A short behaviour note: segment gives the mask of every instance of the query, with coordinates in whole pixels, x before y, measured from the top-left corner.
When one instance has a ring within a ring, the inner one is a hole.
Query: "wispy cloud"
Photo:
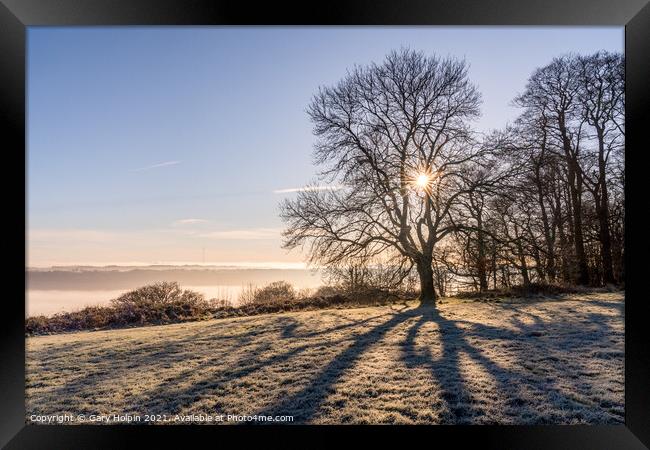
[[[181,161],[174,160],[172,161],[168,161],[155,164],[135,169],[131,169],[132,172],[138,172],[150,170],[156,168],[164,167],[169,166],[176,165],[181,163]]]
[[[177,220],[172,223],[173,226],[192,225],[206,223],[210,222],[209,221],[205,219],[195,218],[188,218],[186,219],[181,219]]]
[[[345,187],[341,185],[322,185],[320,186],[307,186],[295,188],[291,188],[279,189],[273,191],[273,193],[278,194],[290,193],[303,192],[326,191],[334,191],[339,190]]]
[[[199,234],[197,236],[205,238],[223,240],[252,240],[275,239],[280,237],[282,230],[281,228],[255,228],[251,229],[239,229],[215,231]]]

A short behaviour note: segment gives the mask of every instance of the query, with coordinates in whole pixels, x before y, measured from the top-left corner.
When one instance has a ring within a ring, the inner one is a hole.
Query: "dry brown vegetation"
[[[93,329],[116,328],[156,324],[175,323],[209,318],[213,309],[213,304],[205,299],[203,295],[190,290],[182,290],[177,282],[159,282],[130,291],[111,301],[111,306],[90,306],[77,311],[56,314],[51,317],[42,316],[30,317],[26,320],[26,335],[45,334]]]
[[[346,309],[292,312],[129,329],[73,333],[27,338],[27,365],[26,398],[27,418],[32,414],[201,414],[251,414],[294,415],[294,423],[318,423],[529,424],[560,423],[621,424],[624,419],[624,304],[622,292],[565,295],[552,299],[523,300],[503,297],[498,303],[473,300],[446,299],[436,308],[412,304]]]
[[[236,308],[229,300],[215,299],[206,299],[202,294],[189,290],[182,290],[177,282],[159,282],[130,291],[111,301],[111,306],[89,306],[77,311],[59,313],[49,317],[41,315],[27,318],[25,328],[26,335],[38,335],[89,330],[97,330],[167,324],[216,318],[234,317],[310,309],[319,309],[331,307],[354,307],[386,304],[399,299],[395,294],[376,289],[348,290],[332,287],[318,290],[314,293],[304,292],[296,292],[292,285],[283,281],[277,281],[261,288],[250,286],[243,291],[240,297],[240,303]]]

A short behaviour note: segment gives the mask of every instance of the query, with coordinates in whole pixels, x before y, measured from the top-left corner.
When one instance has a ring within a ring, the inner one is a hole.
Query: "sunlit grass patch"
[[[413,305],[291,312],[128,329],[84,332],[27,338],[27,417],[33,414],[129,412],[135,414],[198,414],[208,412],[230,414],[291,414],[297,423],[496,423],[500,424],[541,423],[623,423],[624,302],[622,293],[578,294],[551,301],[503,304],[448,301],[436,308]]]

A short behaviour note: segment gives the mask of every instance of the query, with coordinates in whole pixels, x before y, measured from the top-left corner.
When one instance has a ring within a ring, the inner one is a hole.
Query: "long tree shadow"
[[[475,416],[481,414],[480,410],[462,411],[458,409],[473,403],[470,390],[465,386],[465,382],[460,370],[459,354],[463,352],[468,353],[494,373],[499,375],[498,380],[503,378],[503,370],[467,342],[463,336],[464,331],[459,328],[455,322],[444,318],[435,308],[427,306],[420,307],[396,313],[387,321],[356,337],[352,344],[330,361],[304,388],[281,401],[258,412],[259,415],[292,415],[296,423],[308,422],[316,416],[328,396],[334,392],[333,387],[373,344],[377,343],[391,330],[410,319],[418,319],[408,330],[403,347],[403,357],[405,365],[410,368],[425,366],[432,370],[434,378],[439,381],[442,397],[447,403],[452,415],[446,421],[457,422],[454,418]],[[429,350],[424,353],[415,350],[415,339],[419,329],[429,321],[438,324],[443,351],[440,359],[445,365],[438,364],[432,357]]]
[[[55,397],[68,397],[72,393],[79,393],[85,396],[90,395],[87,390],[94,386],[108,386],[108,382],[126,376],[132,368],[144,366],[150,371],[160,371],[169,365],[184,364],[197,356],[188,352],[188,343],[200,346],[213,344],[214,338],[209,329],[163,344],[158,341],[141,345],[133,342],[109,348],[102,348],[100,352],[93,352],[94,342],[87,344],[66,344],[64,358],[71,354],[79,355],[81,350],[91,350],[90,354],[84,357],[86,363],[93,367],[91,371],[81,371],[65,383],[51,388],[50,394]],[[361,320],[351,320],[347,323],[317,331],[297,333],[298,322],[291,317],[278,315],[271,325],[261,330],[255,327],[243,332],[219,337],[219,343],[223,350],[241,353],[240,361],[235,365],[237,369],[229,372],[229,378],[244,376],[267,365],[284,361],[310,348],[312,345],[302,345],[295,349],[278,354],[271,358],[259,357],[274,344],[272,339],[264,339],[250,350],[243,350],[246,346],[254,344],[256,338],[278,332],[282,339],[305,338],[320,336],[357,326],[385,316],[381,314]],[[150,398],[163,396],[169,398],[179,392],[178,385],[181,381],[199,370],[220,365],[219,358],[209,358],[180,372],[177,376],[165,380],[148,394]],[[45,364],[55,362],[46,350],[33,353],[30,357]],[[246,324],[252,320],[241,320],[237,322]],[[146,396],[132,401],[146,400]],[[219,323],[213,326],[218,329]],[[153,327],[149,331],[156,331]]]
[[[585,408],[584,399],[576,399],[575,393],[564,391],[558,384],[558,375],[550,376],[538,367],[540,361],[562,364],[574,370],[571,352],[584,351],[609,332],[606,316],[592,313],[584,317],[593,326],[592,335],[577,341],[571,331],[546,337],[551,324],[535,314],[521,310],[524,305],[506,307],[512,314],[514,328],[500,327],[463,320],[452,320],[445,317],[435,308],[424,306],[396,313],[387,321],[356,337],[351,345],[336,356],[301,390],[259,411],[260,415],[293,415],[296,424],[309,422],[317,416],[328,397],[335,392],[334,387],[372,345],[378,342],[397,326],[410,319],[418,319],[409,328],[402,346],[402,360],[407,368],[427,367],[439,390],[439,397],[447,404],[439,421],[447,423],[551,423],[555,420],[563,420],[557,416],[540,414],[538,407],[545,401],[550,401],[561,410],[578,411]],[[415,342],[419,332],[427,323],[437,326],[440,349],[439,356],[434,358],[430,345],[419,349]],[[511,358],[506,365],[494,361],[479,346],[487,342],[496,342]],[[463,356],[472,361],[476,369],[484,378],[481,386],[469,383],[461,360]],[[559,324],[552,324],[569,330],[576,324],[575,318],[564,315],[557,318]],[[591,386],[587,381],[579,384],[582,394],[591,392]],[[563,361],[544,352],[563,353]],[[575,374],[567,371],[566,378],[575,378]],[[491,401],[498,402],[498,412],[495,408]],[[598,305],[609,307],[620,307],[617,305]]]
[[[346,324],[326,328],[317,332],[298,333],[299,322],[288,316],[276,316],[272,326],[265,330],[240,334],[237,342],[229,347],[237,352],[237,360],[224,367],[218,354],[210,357],[164,380],[153,389],[148,390],[130,401],[135,405],[146,406],[146,410],[153,414],[176,413],[191,404],[193,400],[201,396],[220,395],[229,385],[254,374],[261,369],[277,366],[297,358],[302,354],[323,344],[321,341],[306,342],[296,346],[289,346],[281,352],[264,356],[278,344],[274,338],[276,331],[281,341],[289,339],[293,340],[325,335],[363,324],[387,315],[381,314],[361,320],[351,320]],[[188,378],[207,371],[206,375],[188,386],[185,382]],[[329,338],[326,344],[336,346],[345,342],[347,338],[337,339]],[[263,337],[257,342],[251,341],[251,336]]]
[[[425,399],[432,403],[444,402],[438,422],[447,423],[504,423],[517,423],[522,418],[537,423],[552,422],[552,417],[539,419],[540,396],[553,397],[561,409],[583,408],[557,382],[558,370],[552,378],[536,372],[540,360],[547,360],[558,367],[576,369],[571,354],[583,351],[593,352],[596,358],[616,358],[621,355],[606,351],[604,340],[612,334],[608,320],[615,316],[587,311],[576,318],[571,312],[561,312],[549,322],[537,312],[525,311],[525,305],[503,305],[496,306],[494,313],[508,313],[509,318],[494,326],[464,318],[452,319],[452,312],[424,306],[353,320],[318,330],[301,329],[306,325],[289,316],[279,316],[263,329],[252,329],[225,337],[218,354],[201,353],[197,361],[129,400],[135,408],[145,407],[151,413],[170,413],[184,411],[200,398],[220,396],[237,388],[238,380],[255,379],[257,371],[304,363],[303,354],[314,364],[306,368],[305,376],[315,367],[322,367],[318,362],[319,355],[333,355],[331,350],[346,346],[296,392],[279,396],[280,400],[258,410],[260,415],[293,415],[295,424],[309,422],[326,411],[325,404],[329,396],[336,391],[336,386],[372,346],[384,338],[406,321],[413,321],[405,330],[404,340],[399,346],[402,363],[409,369],[426,368],[438,394]],[[138,348],[138,361],[153,368],[180,362],[191,356],[186,347],[188,341],[208,343],[213,337],[196,334],[171,345],[162,354],[157,346],[145,345]],[[107,374],[120,375],[107,369],[90,384],[79,377],[65,386],[67,392],[86,392]],[[575,382],[581,396],[593,393],[587,378]],[[591,334],[582,340],[575,340],[575,333],[589,329]],[[498,401],[498,411],[485,395],[488,389]],[[237,357],[225,365],[221,358],[229,352]],[[467,374],[469,360],[480,380]],[[537,405],[533,405],[526,394],[535,391]],[[335,338],[335,332],[351,330],[347,335]],[[430,326],[436,330],[426,336],[421,332]],[[623,308],[617,304],[600,304],[606,308]],[[293,384],[295,380],[282,378],[277,381]],[[499,354],[501,348],[508,357],[508,362]],[[266,382],[256,384],[264,391]],[[551,330],[552,339],[544,336]],[[372,328],[355,330],[356,326]],[[268,392],[276,399],[279,394]]]
[[[421,312],[418,308],[396,313],[388,320],[359,335],[354,339],[353,343],[335,357],[310,381],[308,385],[299,391],[279,402],[269,406],[258,412],[257,415],[292,415],[296,424],[307,422],[315,416],[326,399],[333,392],[333,387],[343,376],[346,371],[351,368],[364,352],[368,350],[370,346],[377,342],[391,330],[407,320],[420,316]]]
[[[459,417],[475,416],[479,413],[475,406],[475,401],[460,370],[460,350],[466,350],[467,344],[461,337],[462,331],[451,321],[445,319],[433,308],[423,308],[421,317],[409,328],[402,347],[402,359],[407,368],[413,369],[424,366],[430,370],[433,378],[438,385],[440,397],[445,403],[447,407],[442,418],[446,422],[460,422]],[[434,358],[430,347],[419,349],[416,343],[416,339],[421,329],[430,322],[438,326],[436,335],[440,338],[441,351],[439,358]],[[460,338],[462,342],[462,349],[457,345]]]
[[[440,399],[446,403],[440,418],[441,423],[463,424],[474,423],[477,419],[482,423],[496,423],[490,416],[487,410],[491,406],[485,398],[488,389],[501,394],[513,389],[505,380],[513,381],[516,377],[515,372],[498,364],[488,357],[478,348],[469,342],[470,337],[484,338],[494,335],[502,339],[515,340],[519,334],[502,329],[460,320],[451,320],[444,317],[436,308],[421,308],[421,318],[410,327],[402,347],[402,359],[406,366],[410,368],[425,366],[429,369],[433,380],[437,385]],[[461,355],[473,360],[480,369],[490,377],[492,387],[482,387],[480,393],[475,386],[471,386],[462,370]],[[438,357],[434,357],[430,344],[418,349],[416,338],[421,328],[427,324],[436,324],[440,350]],[[525,413],[525,404],[518,395],[514,395],[502,407],[504,414],[509,415]],[[460,325],[468,325],[461,329]]]
[[[387,321],[356,337],[353,343],[344,351],[331,360],[329,364],[316,375],[306,387],[281,401],[257,412],[261,415],[293,415],[296,423],[308,422],[316,416],[327,397],[334,392],[333,387],[370,347],[384,337],[388,332],[409,319],[418,319],[408,330],[402,349],[403,361],[407,368],[428,367],[439,386],[442,398],[447,404],[447,413],[442,421],[453,423],[464,423],[484,412],[468,387],[461,371],[460,354],[465,353],[479,363],[494,378],[498,389],[505,389],[505,380],[512,376],[511,372],[499,366],[467,341],[465,335],[469,332],[458,327],[458,322],[444,318],[437,309],[429,306],[420,307],[396,313]],[[442,355],[437,359],[432,357],[430,348],[422,351],[416,350],[415,340],[419,330],[427,323],[437,324],[442,348]],[[504,333],[502,329],[490,329],[486,327],[482,331],[497,331]],[[515,400],[511,406],[521,408],[521,404]]]
[[[557,313],[549,322],[538,315],[522,310],[523,305],[505,307],[512,313],[511,322],[515,329],[461,320],[451,321],[436,311],[429,311],[426,315],[440,327],[441,357],[433,358],[429,349],[423,352],[427,357],[426,363],[431,369],[433,378],[437,380],[448,407],[447,421],[454,423],[474,422],[472,418],[480,415],[480,423],[493,423],[486,411],[489,407],[484,400],[474,401],[471,391],[482,390],[475,385],[468,389],[467,382],[459,370],[459,354],[464,353],[492,378],[493,400],[501,400],[497,416],[503,421],[522,423],[562,423],[566,420],[582,420],[600,407],[612,406],[608,400],[592,400],[599,396],[593,381],[601,375],[592,367],[603,359],[623,357],[619,350],[609,348],[611,343],[607,338],[620,339],[620,332],[612,328],[610,321],[623,318],[615,313],[623,306],[613,303],[595,305],[614,309],[614,315],[590,312],[575,316],[576,311],[570,308]],[[498,360],[509,362],[506,366],[500,365],[485,355],[482,348],[494,341],[501,343],[491,350],[501,350]],[[409,330],[406,346],[413,347],[418,328],[428,321],[424,317]],[[613,415],[601,410],[607,420],[617,423],[622,419],[616,410]],[[479,341],[480,345],[471,345],[470,339]],[[461,324],[467,325],[467,329],[459,330]]]
[[[318,414],[327,397],[334,392],[334,386],[371,346],[379,341],[391,330],[408,320],[418,319],[409,329],[402,347],[404,364],[409,368],[425,366],[431,370],[433,378],[438,381],[442,397],[448,406],[448,416],[442,419],[446,422],[461,423],[482,413],[468,388],[461,372],[460,353],[467,353],[484,366],[498,380],[502,380],[509,374],[471,345],[463,336],[466,331],[459,328],[454,321],[444,318],[435,308],[426,305],[396,313],[387,321],[356,337],[352,344],[330,361],[304,388],[281,401],[259,411],[258,415],[292,415],[296,423],[309,422]],[[420,328],[429,322],[437,324],[442,347],[442,356],[438,359],[433,358],[429,349],[422,352],[416,350],[415,339]]]

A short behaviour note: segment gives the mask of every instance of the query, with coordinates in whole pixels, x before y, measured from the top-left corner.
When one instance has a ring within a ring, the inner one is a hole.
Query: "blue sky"
[[[476,126],[479,131],[502,127],[518,113],[509,103],[535,68],[566,52],[589,53],[599,50],[623,51],[624,28],[564,27],[316,27],[109,27],[75,28],[30,27],[28,31],[28,143],[27,155],[28,225],[28,265],[199,262],[222,263],[299,264],[302,254],[280,249],[278,203],[284,196],[296,194],[273,192],[302,187],[315,176],[311,153],[314,140],[305,110],[318,86],[336,83],[352,65],[380,61],[391,50],[402,47],[464,58],[470,63],[470,76],[483,95],[482,117]]]

